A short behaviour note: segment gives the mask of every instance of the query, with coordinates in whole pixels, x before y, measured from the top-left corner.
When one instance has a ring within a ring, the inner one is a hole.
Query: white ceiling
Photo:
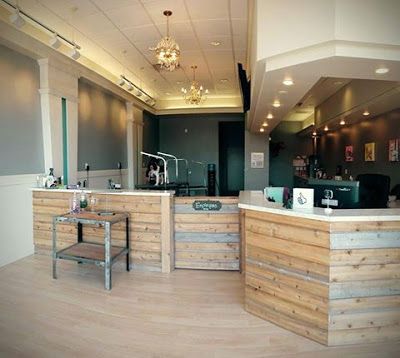
[[[136,84],[144,89],[158,99],[173,99],[180,98],[180,87],[187,86],[192,78],[191,65],[198,65],[196,77],[203,86],[209,89],[211,97],[240,97],[235,65],[240,62],[246,65],[247,33],[247,0],[20,0],[19,5],[22,9],[66,37],[76,41],[82,48],[81,54],[98,63],[117,76],[123,73]],[[155,47],[157,43],[166,33],[166,19],[162,12],[167,9],[173,12],[170,21],[170,32],[179,44],[181,51],[181,68],[173,72],[164,71],[158,72],[153,66],[156,62],[154,54],[149,48]],[[218,41],[222,44],[217,47],[211,45],[211,41]]]
[[[288,113],[283,119],[285,121],[303,121],[312,115],[314,115],[314,111],[315,107],[322,103],[331,96],[337,92],[351,81],[351,79],[345,78],[327,78],[323,77],[318,81]]]

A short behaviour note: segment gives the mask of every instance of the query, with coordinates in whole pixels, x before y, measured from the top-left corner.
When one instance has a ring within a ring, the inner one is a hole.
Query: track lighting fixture
[[[54,48],[54,49],[58,49],[61,45],[61,41],[59,39],[57,34],[55,32],[49,42],[50,46]]]
[[[80,55],[80,54],[76,46],[74,46],[70,52],[69,55],[72,59],[76,60],[79,59]]]
[[[21,10],[17,7],[16,6],[13,10],[12,14],[10,16],[10,22],[16,26],[18,28],[20,28],[25,25],[26,21],[22,18],[20,11]]]
[[[130,92],[134,91],[133,92],[134,95],[139,98],[148,105],[153,106],[157,103],[156,102],[152,96],[151,96],[142,89],[137,86],[132,82],[124,75],[120,75],[120,78],[115,82],[120,86],[124,86],[125,84],[127,85],[126,89]]]
[[[43,29],[47,32],[51,34],[52,38],[51,38],[48,43],[52,48],[58,49],[61,45],[61,40],[72,47],[71,51],[69,52],[69,56],[75,60],[77,60],[80,56],[79,50],[81,50],[81,47],[73,41],[72,41],[58,33],[53,29],[26,12],[18,6],[18,0],[15,6],[11,1],[5,0],[0,0],[10,8],[11,8],[11,14],[9,17],[10,22],[18,28],[20,28],[25,25],[27,19],[32,23],[38,26]]]

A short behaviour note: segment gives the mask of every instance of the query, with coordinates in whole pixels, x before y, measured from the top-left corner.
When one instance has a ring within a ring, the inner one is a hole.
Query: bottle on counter
[[[73,196],[70,200],[70,212],[73,213],[79,213],[80,209],[80,206],[78,200],[78,196],[76,191],[74,191]]]
[[[50,168],[49,170],[49,174],[46,179],[46,182],[45,187],[48,188],[55,187],[55,183],[54,168]]]
[[[81,209],[85,209],[88,205],[87,194],[83,191],[81,191],[80,196],[79,205]]]

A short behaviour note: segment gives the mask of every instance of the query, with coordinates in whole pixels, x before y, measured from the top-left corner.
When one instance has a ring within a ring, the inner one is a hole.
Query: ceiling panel
[[[231,15],[232,19],[245,19],[247,23],[248,11],[248,5],[247,1],[239,0],[230,0],[231,10]]]
[[[135,43],[138,42],[146,42],[149,44],[148,47],[151,46],[151,43],[154,43],[154,47],[156,45],[160,38],[159,34],[156,28],[152,25],[144,25],[146,26],[135,27],[129,28],[122,31],[129,39],[131,41]]]
[[[228,20],[203,20],[201,21],[193,21],[194,28],[196,32],[199,37],[215,37],[215,40],[222,36],[226,37],[231,35],[230,32],[230,25]]]
[[[105,11],[118,8],[122,8],[134,5],[136,5],[140,4],[138,0],[91,0],[91,1],[104,11]]]
[[[117,8],[107,11],[107,16],[115,23],[117,27],[123,30],[135,27],[147,25],[152,25],[152,21],[148,14],[145,10],[141,5],[134,5],[132,6]]]
[[[99,12],[98,8],[89,0],[40,0],[40,3],[46,7],[51,10],[60,17],[68,21],[76,17],[85,17],[93,14]],[[20,3],[21,7],[23,6],[23,3]]]
[[[229,19],[229,15],[228,0],[185,0],[191,17],[194,20],[224,19],[227,20]]]
[[[247,0],[34,0],[20,0],[20,6],[30,10],[33,15],[65,36],[76,40],[82,47],[82,54],[95,62],[100,58],[103,66],[117,76],[123,71],[143,87],[151,88],[162,97],[169,93],[179,93],[181,86],[189,84],[193,76],[190,66],[197,65],[196,78],[214,94],[222,96],[239,95],[236,74],[236,61],[245,64],[247,45]],[[181,48],[181,68],[171,73],[167,71],[158,71],[151,66],[156,63],[154,51],[150,51],[166,33],[166,18],[162,13],[167,9],[173,12],[170,22],[170,32]],[[220,41],[219,47],[210,44],[214,41]],[[228,79],[228,83],[220,83],[220,79]]]
[[[151,16],[152,19],[156,25],[161,25],[160,28],[164,34],[166,31],[166,16],[162,13],[166,10],[172,11],[172,15],[170,17],[170,29],[173,29],[175,22],[188,21],[188,15],[183,0],[161,0],[142,4]]]
[[[245,19],[232,19],[232,25],[233,35],[245,35],[247,38],[247,20]]]

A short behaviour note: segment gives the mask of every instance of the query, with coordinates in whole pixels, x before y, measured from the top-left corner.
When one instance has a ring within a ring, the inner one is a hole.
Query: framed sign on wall
[[[262,152],[251,152],[251,168],[258,168],[260,169],[264,168],[264,153]]]

